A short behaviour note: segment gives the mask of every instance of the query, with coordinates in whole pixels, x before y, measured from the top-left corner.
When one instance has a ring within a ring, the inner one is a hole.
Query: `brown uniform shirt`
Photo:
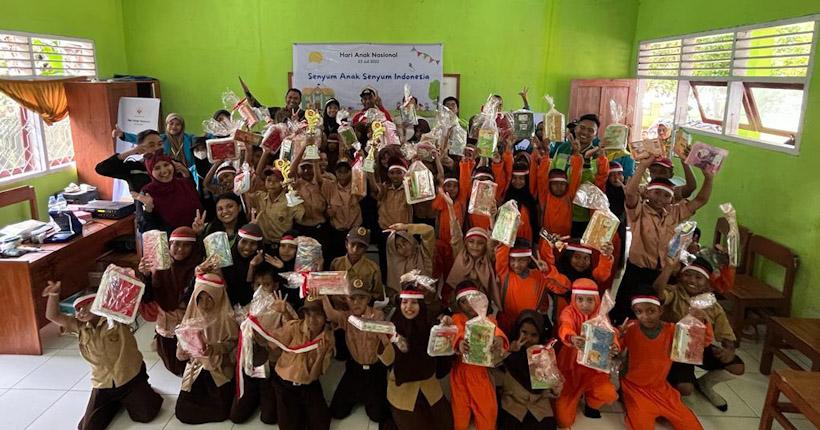
[[[651,269],[660,269],[664,261],[669,242],[674,235],[674,228],[695,213],[690,209],[687,201],[671,205],[666,210],[659,212],[652,208],[644,200],[640,200],[634,208],[626,208],[627,217],[632,233],[632,240],[629,252],[629,261],[639,267]]]
[[[301,179],[297,179],[294,184],[294,188],[305,202],[301,205],[304,207],[304,215],[302,219],[299,223],[306,226],[316,226],[325,222],[325,212],[327,205],[327,201],[322,193],[319,185],[313,182],[309,182]]]
[[[413,216],[413,207],[407,203],[405,192],[403,187],[393,188],[388,185],[382,184],[382,193],[378,202],[378,211],[379,225],[382,229],[386,229],[391,225],[397,223],[411,223]]]
[[[345,187],[336,182],[324,181],[322,185],[322,193],[327,201],[327,212],[331,223],[334,228],[338,230],[348,230],[362,224],[362,215],[359,203],[362,197],[352,195],[350,184]]]
[[[440,384],[434,375],[427,379],[422,381],[410,381],[397,385],[394,372],[390,369],[388,376],[387,398],[390,404],[397,409],[405,411],[414,411],[417,398],[420,392],[423,394],[429,405],[433,405],[443,397],[443,392]],[[383,364],[390,366],[395,361],[395,352],[392,344],[387,346],[379,357]]]
[[[287,207],[286,191],[283,190],[276,198],[271,198],[266,191],[261,191],[245,194],[249,197],[251,206],[257,210],[257,223],[262,230],[265,238],[270,241],[275,241],[281,239],[283,233],[293,228],[293,222],[302,222],[305,212],[304,204],[297,205],[296,207]]]
[[[689,301],[690,297],[682,285],[671,285],[663,289],[659,296],[664,305],[664,312],[661,319],[668,322],[675,323],[679,321],[689,313]],[[718,341],[725,340],[736,341],[736,337],[726,315],[725,311],[720,304],[716,304],[704,310],[708,322],[712,325],[714,333],[714,339]]]
[[[372,365],[378,361],[378,352],[380,340],[377,334],[360,330],[348,322],[348,317],[353,314],[348,311],[340,311],[340,317],[332,321],[342,328],[345,332],[346,343],[352,358],[358,363],[362,365]],[[368,308],[362,316],[363,318],[379,320],[384,320],[384,316],[383,311],[371,308]]]
[[[529,411],[539,422],[548,417],[553,416],[553,411],[551,405],[551,396],[549,390],[543,390],[539,393],[533,393],[529,391],[524,387],[512,376],[504,371],[500,378],[501,382],[501,405],[504,410],[522,422]]]
[[[139,373],[143,364],[143,356],[139,350],[134,336],[127,325],[115,322],[113,327],[109,329],[107,320],[101,317],[95,324],[78,322],[79,347],[81,355],[91,366],[91,377],[92,387],[96,389],[119,387],[127,383]]]
[[[368,291],[375,300],[384,300],[383,294],[384,290],[381,278],[381,273],[378,264],[369,259],[364,255],[355,264],[351,264],[347,256],[336,257],[332,262],[330,267],[332,271],[347,271],[348,275],[348,279],[352,288],[362,288]]]
[[[169,312],[159,309],[155,329],[156,333],[163,337],[170,338],[176,338],[174,331],[177,325],[181,323],[186,309],[182,308]]]
[[[321,340],[317,349],[303,353],[294,353],[283,351],[276,364],[275,371],[283,380],[305,385],[316,381],[328,368],[335,351],[334,338],[331,331],[326,328],[319,336]],[[285,322],[283,327],[273,332],[272,336],[290,349],[307,343],[312,340],[307,326],[303,320],[294,320]]]

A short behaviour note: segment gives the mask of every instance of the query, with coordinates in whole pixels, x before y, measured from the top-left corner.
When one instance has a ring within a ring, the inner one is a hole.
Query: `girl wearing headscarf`
[[[145,256],[140,263],[140,271],[148,275],[152,295],[159,307],[156,324],[155,344],[157,352],[166,368],[177,376],[182,376],[186,363],[177,358],[177,341],[174,329],[182,321],[185,312],[184,293],[194,278],[195,267],[202,261],[202,251],[201,244],[197,243],[197,236],[190,227],[183,226],[176,229],[171,233],[169,240],[169,248],[172,261],[169,270],[154,270],[149,267],[143,267],[146,263]]]
[[[401,343],[391,343],[387,336],[382,336],[382,351],[378,357],[389,368],[387,386],[387,399],[390,404],[394,422],[399,430],[434,429],[452,429],[452,417],[450,405],[437,378],[437,370],[443,370],[439,365],[438,360],[449,362],[450,357],[435,358],[427,355],[427,347],[431,328],[424,299],[424,295],[421,291],[409,289],[401,292],[398,297],[397,310],[391,320],[396,328],[397,339],[401,339]]]
[[[496,306],[500,308],[501,300],[493,263],[490,256],[493,249],[489,234],[485,229],[478,227],[472,227],[462,238],[461,229],[454,229],[451,243],[454,257],[454,262],[446,281],[447,286],[452,290],[462,282],[469,279],[475,281],[480,291],[487,295]]]
[[[170,157],[166,155],[155,153],[145,157],[144,162],[152,179],[150,183],[144,186],[138,198],[143,202],[145,215],[156,228],[169,232],[178,227],[189,226],[197,217],[202,209],[198,193],[188,171]]]
[[[253,267],[257,266],[264,261],[264,254],[262,250],[262,243],[263,237],[261,229],[257,224],[249,223],[240,228],[237,235],[238,239],[231,247],[232,265],[221,269],[226,283],[227,293],[231,306],[238,304],[243,307],[251,301],[253,294],[252,282],[253,272]]]
[[[340,104],[336,98],[330,98],[324,103],[323,120],[323,129],[326,136],[329,136],[338,132],[339,125],[336,119],[336,116],[340,108]]]
[[[197,320],[203,325],[201,338],[205,341],[206,347],[201,357],[183,349],[182,344],[178,345],[177,356],[180,360],[188,360],[182,379],[181,390],[176,404],[175,415],[182,423],[195,424],[224,421],[228,419],[234,395],[234,351],[238,336],[238,329],[227,295],[224,280],[217,274],[207,273],[196,276],[193,293],[190,299],[181,324],[196,324]]]
[[[535,185],[536,185],[537,163],[533,161],[528,164],[522,161],[515,163],[509,177],[509,186],[504,196],[505,203],[511,200],[516,201],[521,216],[517,236],[526,240],[531,243],[533,242],[533,236],[539,232],[538,207],[538,203],[534,196],[537,192]]]
[[[556,425],[551,402],[561,391],[561,387],[557,386],[548,390],[532,389],[527,354],[527,349],[532,346],[546,343],[551,327],[541,314],[532,309],[522,311],[516,321],[512,332],[516,339],[511,344],[510,349],[511,353],[504,361],[505,372],[501,375],[500,404],[498,430],[556,430]]]
[[[165,123],[165,127],[166,133],[160,134],[163,144],[163,153],[187,167],[190,171],[198,188],[199,184],[194,155],[192,150],[196,137],[191,134],[185,133],[185,121],[182,116],[176,113],[170,113],[166,116]],[[128,142],[137,143],[137,134],[123,132],[118,126],[114,131],[114,137],[118,137]]]
[[[583,396],[585,400],[584,415],[591,418],[600,418],[599,409],[604,405],[614,402],[618,397],[609,374],[577,364],[578,350],[583,347],[585,340],[581,335],[582,324],[597,315],[601,301],[597,285],[591,279],[581,278],[572,283],[571,303],[560,313],[558,328],[558,340],[564,344],[557,357],[558,366],[565,379],[564,386],[555,404],[556,419],[559,428],[571,428],[575,420],[579,400]],[[618,347],[617,340],[614,340],[612,352],[617,353]]]
[[[435,247],[435,233],[434,228],[426,224],[412,224],[396,223],[387,228],[391,231],[387,239],[387,287],[393,292],[387,292],[392,298],[401,291],[401,276],[415,269],[419,270],[421,275],[432,276],[434,245]]]

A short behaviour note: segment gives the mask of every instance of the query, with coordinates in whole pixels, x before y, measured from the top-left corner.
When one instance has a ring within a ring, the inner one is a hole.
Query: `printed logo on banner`
[[[323,111],[324,103],[331,98],[336,98],[343,108],[354,112],[362,109],[360,94],[364,88],[371,88],[377,91],[386,109],[396,116],[404,96],[404,85],[408,83],[412,95],[418,100],[417,114],[432,118],[440,95],[443,76],[442,44],[293,44],[293,86],[303,92],[302,108]]]

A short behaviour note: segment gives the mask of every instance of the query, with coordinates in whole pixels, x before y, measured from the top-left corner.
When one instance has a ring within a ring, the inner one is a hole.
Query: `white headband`
[[[400,293],[399,297],[402,299],[409,299],[422,300],[425,298],[424,297],[423,293],[412,291],[407,291],[405,290]]]
[[[575,289],[571,289],[571,293],[575,295],[599,295],[599,292],[594,290]]]
[[[590,255],[593,253],[591,249],[586,248],[573,245],[567,245],[565,249],[570,250],[575,252],[579,252]]]
[[[531,257],[532,255],[532,251],[530,250],[516,250],[509,253],[510,257]]]
[[[708,279],[709,277],[710,279],[710,274],[703,268],[699,266],[691,265],[690,265],[683,268],[682,271],[686,271],[689,270],[694,271],[700,273]]]
[[[169,240],[170,241],[192,242],[196,242],[197,239],[195,237],[185,236],[174,236],[172,235]]]
[[[458,179],[454,178],[448,178],[444,180],[443,183],[454,182],[458,182]]]
[[[457,301],[466,296],[474,294],[480,294],[480,290],[473,288],[468,288],[463,290],[456,295],[456,299]]]
[[[389,166],[388,172],[390,170],[399,170],[403,172],[401,173],[407,173],[407,169],[404,167],[399,165]]]
[[[632,300],[631,304],[633,306],[640,303],[648,303],[653,304],[658,306],[662,306],[659,300],[653,297],[637,297]]]
[[[259,236],[253,235],[244,230],[240,229],[238,233],[241,239],[242,238],[243,238],[254,241],[259,241],[263,240],[263,236]]]
[[[568,181],[566,178],[560,177],[549,178],[548,182],[562,182],[567,183]]]
[[[657,185],[649,185],[646,189],[647,191],[652,190],[659,189],[664,191],[668,193],[673,196],[674,196],[674,190],[669,187],[665,185],[655,184]]]

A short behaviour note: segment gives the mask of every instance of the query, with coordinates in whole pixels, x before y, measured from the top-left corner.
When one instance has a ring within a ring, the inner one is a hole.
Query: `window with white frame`
[[[654,136],[658,121],[673,121],[676,125],[735,141],[797,153],[799,145],[815,52],[820,15],[782,21],[640,42],[636,68],[641,84],[642,131],[644,135]]]
[[[13,181],[25,175],[44,172],[70,164],[74,161],[74,156],[69,117],[49,126],[37,114],[26,109],[0,92],[0,182]],[[0,79],[45,79],[57,77],[85,76],[96,77],[96,70],[94,43],[90,40],[36,34],[0,31]]]

